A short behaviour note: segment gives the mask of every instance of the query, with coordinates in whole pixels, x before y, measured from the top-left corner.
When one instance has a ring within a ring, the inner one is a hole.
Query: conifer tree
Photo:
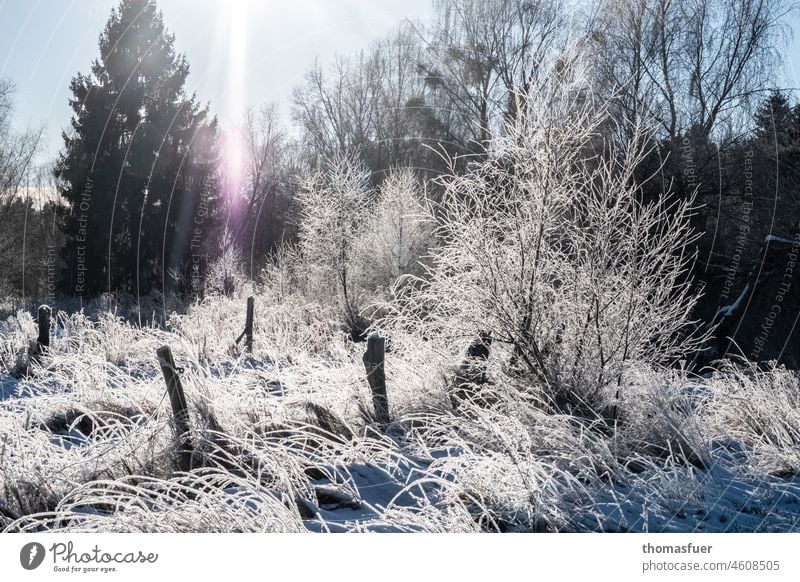
[[[63,134],[64,146],[55,169],[58,188],[67,203],[61,225],[68,240],[64,250],[66,270],[63,285],[64,292],[88,297],[108,290],[141,294],[170,287],[176,279],[187,284],[198,271],[213,243],[216,201],[216,146],[217,122],[183,89],[190,68],[185,57],[174,50],[174,36],[168,32],[154,0],[122,0],[112,13],[99,39],[100,57],[92,63],[91,74],[79,74],[71,81],[72,126]]]

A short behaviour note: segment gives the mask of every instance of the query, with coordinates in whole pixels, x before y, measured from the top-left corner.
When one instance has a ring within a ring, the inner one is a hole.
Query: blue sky
[[[291,91],[318,55],[322,63],[335,55],[355,52],[387,33],[404,17],[418,18],[430,14],[430,0],[158,0],[167,26],[175,35],[176,48],[187,55],[192,69],[187,84],[202,102],[209,102],[223,124],[234,122],[242,106],[256,106],[269,101],[278,102],[286,112]],[[71,112],[68,105],[70,79],[78,72],[89,72],[91,61],[98,56],[97,38],[117,0],[0,0],[0,77],[16,82],[17,125],[45,126],[45,154],[53,157],[61,145],[60,132],[67,126]],[[230,78],[237,68],[244,71],[242,86],[237,88]],[[244,56],[243,64],[236,56]]]
[[[371,41],[384,35],[405,17],[422,18],[430,14],[430,0],[158,0],[168,27],[176,35],[176,48],[188,56],[192,72],[188,81],[188,90],[196,92],[201,101],[209,101],[223,124],[234,123],[241,108],[271,101],[278,102],[286,112],[291,89],[317,57],[322,61],[330,60],[335,53],[347,54],[368,46]],[[60,132],[68,123],[70,112],[67,104],[69,80],[79,71],[88,72],[91,61],[97,56],[97,38],[116,0],[0,0],[0,78],[11,78],[17,85],[17,125],[45,126],[45,157],[54,156],[61,144]],[[786,85],[800,88],[800,39],[795,38],[784,60]],[[790,23],[795,31],[800,31],[800,22],[796,19]],[[232,75],[244,79],[239,86],[231,82]]]

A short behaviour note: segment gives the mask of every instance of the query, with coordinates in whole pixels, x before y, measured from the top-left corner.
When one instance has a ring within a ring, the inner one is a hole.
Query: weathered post
[[[254,297],[250,296],[247,300],[246,320],[244,334],[245,332],[245,351],[248,353],[252,353],[253,343],[253,334],[254,312]]]
[[[389,422],[389,412],[384,363],[385,359],[385,338],[374,332],[369,337],[367,341],[367,349],[363,356],[363,360],[367,374],[367,379],[372,392],[374,410],[378,422],[385,424]]]
[[[46,305],[41,305],[38,310],[38,334],[37,343],[38,353],[43,353],[45,349],[49,348],[50,342],[50,335],[51,317],[52,311],[50,307]]]
[[[183,387],[169,346],[163,346],[157,350],[157,354],[166,385],[171,404],[179,450],[179,463],[182,470],[187,471],[191,469],[191,457],[193,449],[189,435],[189,415]]]

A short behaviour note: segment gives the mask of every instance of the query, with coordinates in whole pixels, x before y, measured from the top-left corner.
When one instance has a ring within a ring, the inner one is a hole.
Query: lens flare
[[[245,92],[248,0],[235,0],[224,7],[225,15],[220,19],[221,25],[226,29],[225,34],[227,42],[227,58],[226,91],[222,114],[229,128],[238,126],[244,118],[246,106]],[[239,135],[234,131],[229,130],[224,141],[221,161],[225,187],[225,194],[230,214],[230,219],[235,223],[240,212],[241,200],[240,196],[244,178],[244,149]]]

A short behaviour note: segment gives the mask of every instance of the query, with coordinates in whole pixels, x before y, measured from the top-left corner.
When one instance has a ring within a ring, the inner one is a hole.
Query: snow
[[[345,472],[348,476],[345,485],[355,493],[355,497],[359,502],[359,507],[345,504],[336,507],[322,506],[317,510],[315,518],[304,520],[305,527],[311,532],[344,532],[353,530],[364,531],[398,532],[407,531],[407,527],[394,527],[387,523],[383,517],[385,510],[394,506],[412,508],[422,505],[424,499],[431,500],[437,498],[439,487],[429,482],[417,483],[415,479],[423,472],[426,467],[407,464],[393,471],[379,465],[356,463],[347,466]],[[325,487],[330,485],[330,480],[321,480],[314,483]]]
[[[0,401],[6,400],[12,398],[17,392],[17,388],[20,382],[16,378],[0,373]]]
[[[677,471],[673,474],[644,475],[638,484],[630,488],[618,487],[606,492],[605,497],[579,518],[587,529],[614,532],[717,532],[793,531],[800,522],[800,477],[788,479],[749,475],[741,457],[732,457],[729,449],[739,450],[740,444],[733,442],[715,449],[713,465],[708,469],[689,473]],[[654,486],[660,489],[673,490],[672,503],[665,503],[664,497],[657,502],[652,501]]]
[[[386,355],[392,424],[379,427],[361,412],[372,404],[361,361],[364,346],[347,343],[340,334],[302,351],[292,344],[294,336],[278,332],[298,318],[288,312],[285,321],[276,316],[275,331],[258,330],[264,339],[249,356],[230,354],[229,345],[239,332],[236,317],[215,319],[207,345],[190,338],[203,337],[187,315],[184,335],[108,322],[102,330],[80,328],[53,342],[53,355],[20,379],[0,373],[0,460],[8,469],[0,474],[0,491],[26,492],[27,482],[48,483],[51,496],[43,506],[16,507],[13,495],[0,498],[31,527],[84,531],[299,531],[322,532],[499,531],[660,532],[797,531],[800,521],[800,433],[796,407],[797,375],[784,369],[764,378],[734,375],[668,379],[663,370],[627,378],[619,405],[629,425],[612,436],[568,415],[544,410],[521,399],[500,400],[498,407],[451,410],[438,360],[408,359],[398,352]],[[184,474],[169,464],[174,452],[170,408],[154,350],[165,343],[173,345],[191,412],[195,442],[204,456],[204,466]],[[740,308],[747,290],[719,313],[726,317]],[[83,411],[92,416],[90,424],[81,426]],[[753,408],[746,418],[742,400]],[[11,523],[0,516],[0,530]],[[266,343],[276,337],[288,343]]]
[[[800,240],[795,240],[779,237],[775,235],[770,234],[765,237],[765,242],[769,243],[770,242],[778,242],[788,244],[800,244]]]
[[[716,321],[718,316],[722,315],[722,318],[730,316],[740,307],[742,302],[748,293],[750,288],[750,284],[748,283],[737,298],[734,303],[726,306],[720,307],[716,313],[713,320]]]

